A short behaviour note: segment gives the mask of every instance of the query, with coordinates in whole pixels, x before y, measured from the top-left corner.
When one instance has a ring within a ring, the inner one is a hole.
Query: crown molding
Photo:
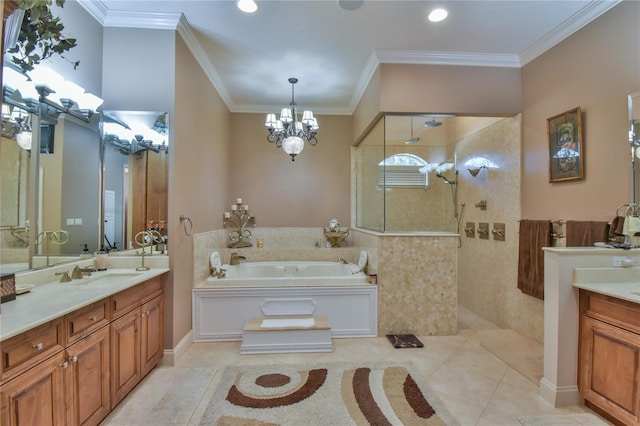
[[[430,51],[402,50],[384,49],[375,49],[374,53],[379,63],[414,64],[448,65],[463,66],[507,67],[516,68],[520,68],[520,62],[518,54],[493,54],[462,52]]]
[[[231,112],[234,112],[233,108],[234,106],[230,95],[222,80],[192,30],[190,25],[185,17],[182,15],[177,27],[177,31],[180,35],[205,74]]]
[[[101,0],[77,0],[80,5],[86,10],[104,27],[119,27],[132,28],[155,29],[163,29],[176,30],[179,23],[182,18],[182,13],[141,12],[112,10],[108,9]]]
[[[91,15],[103,26],[107,16],[108,10],[104,4],[101,0],[77,0],[80,5]]]
[[[592,0],[579,11],[559,25],[555,29],[548,33],[534,44],[523,51],[520,55],[520,64],[523,66],[532,61],[586,25],[602,15],[622,1],[623,0]]]

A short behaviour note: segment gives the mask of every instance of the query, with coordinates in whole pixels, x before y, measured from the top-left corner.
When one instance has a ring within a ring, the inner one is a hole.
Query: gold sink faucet
[[[61,283],[69,282],[72,281],[71,277],[69,276],[68,271],[62,271],[64,272],[60,272],[53,274],[56,276],[62,275],[59,281]]]
[[[91,276],[91,272],[96,272],[96,269],[92,268],[80,268],[80,267],[76,265],[73,270],[71,276],[72,279],[79,279],[83,278],[84,275]]]

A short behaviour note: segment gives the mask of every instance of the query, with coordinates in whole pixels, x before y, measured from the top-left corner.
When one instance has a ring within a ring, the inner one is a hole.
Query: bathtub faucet
[[[348,264],[349,262],[343,258],[339,257],[338,260],[338,261],[343,263],[344,264]]]
[[[246,257],[244,256],[238,255],[238,253],[236,252],[232,252],[230,255],[230,260],[229,264],[232,265],[237,265],[239,264],[241,260],[246,260]]]
[[[212,271],[212,276],[217,278],[220,279],[225,277],[226,273],[226,269],[220,268],[215,268],[215,267],[211,269]]]

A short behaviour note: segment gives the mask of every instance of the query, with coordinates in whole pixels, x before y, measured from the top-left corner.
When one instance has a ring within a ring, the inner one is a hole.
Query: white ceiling
[[[380,63],[448,64],[520,67],[532,60],[617,4],[620,0],[508,0],[496,1],[474,0],[411,1],[391,0],[366,0],[360,9],[349,11],[342,9],[336,0],[301,0],[295,1],[259,0],[260,7],[256,13],[249,15],[238,10],[234,0],[78,0],[103,26],[178,29],[216,88],[232,112],[276,112],[291,101],[291,88],[287,78],[297,76],[296,99],[299,109],[313,109],[315,113],[351,114],[372,74]],[[441,23],[429,23],[425,16],[437,5],[449,10],[449,17]]]

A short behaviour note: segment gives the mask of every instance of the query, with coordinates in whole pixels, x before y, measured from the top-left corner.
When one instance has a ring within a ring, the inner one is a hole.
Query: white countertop
[[[636,267],[618,267],[614,268],[575,268],[573,284],[574,287],[636,303],[640,303],[640,268]]]
[[[65,283],[54,282],[35,286],[27,293],[16,296],[16,300],[3,303],[0,307],[0,342],[56,318],[57,318],[143,282],[168,272],[169,268],[153,268],[147,271],[138,272],[133,269],[110,269],[106,271],[94,272],[91,276]]]

